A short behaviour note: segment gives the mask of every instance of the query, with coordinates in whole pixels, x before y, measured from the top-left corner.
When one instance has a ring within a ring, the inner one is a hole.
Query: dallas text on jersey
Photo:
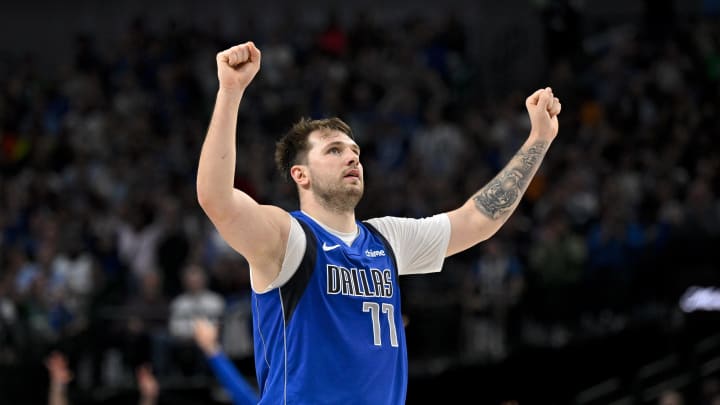
[[[349,269],[341,266],[329,264],[326,266],[327,272],[327,293],[363,297],[384,297],[388,298],[393,296],[393,290],[392,273],[390,269],[383,270],[372,268],[368,270],[352,268]]]

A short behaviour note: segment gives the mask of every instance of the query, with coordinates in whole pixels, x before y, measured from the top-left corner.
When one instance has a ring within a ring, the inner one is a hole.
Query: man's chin
[[[340,211],[351,210],[355,208],[363,195],[364,189],[362,184],[346,184],[346,185],[324,193],[317,192],[316,195],[318,199],[322,204],[331,209]]]
[[[348,195],[357,197],[359,201],[362,196],[364,192],[364,189],[361,184],[360,186],[354,187],[349,188],[348,193]]]
[[[363,194],[363,188],[361,187],[357,187],[355,188],[351,188],[348,192],[346,196],[346,199],[349,204],[347,205],[357,206]]]

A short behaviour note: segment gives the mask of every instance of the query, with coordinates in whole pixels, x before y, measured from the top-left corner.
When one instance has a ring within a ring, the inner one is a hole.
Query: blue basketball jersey
[[[298,269],[284,286],[261,294],[253,293],[252,304],[256,370],[261,394],[260,404],[344,404],[400,405],[405,403],[408,371],[404,327],[401,315],[398,273],[393,253],[387,241],[369,224],[358,222],[359,234],[350,247],[300,211],[290,213],[299,221],[307,237],[306,252]]]

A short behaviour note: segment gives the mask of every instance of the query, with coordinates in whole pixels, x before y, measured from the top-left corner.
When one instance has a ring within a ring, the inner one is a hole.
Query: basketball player
[[[457,209],[421,219],[386,217],[357,221],[354,210],[364,191],[362,156],[349,128],[341,119],[301,120],[277,143],[276,162],[283,174],[294,182],[299,194],[300,210],[289,213],[273,205],[261,205],[234,186],[237,112],[245,90],[260,69],[261,51],[250,41],[216,54],[219,84],[214,110],[200,156],[197,185],[199,203],[225,240],[250,262],[256,369],[262,404],[404,404],[408,379],[407,353],[397,280],[400,275],[441,271],[444,258],[462,251],[492,236],[514,211],[558,131],[558,119],[562,105],[549,88],[537,90],[525,100],[532,127],[527,141],[501,172]]]

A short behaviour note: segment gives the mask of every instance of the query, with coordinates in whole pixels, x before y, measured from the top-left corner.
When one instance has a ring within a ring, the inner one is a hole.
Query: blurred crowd
[[[719,177],[720,27],[717,20],[700,16],[653,16],[618,22],[583,20],[582,11],[564,5],[536,10],[544,25],[545,60],[537,62],[542,79],[534,88],[515,88],[500,97],[488,97],[477,74],[483,64],[470,49],[474,39],[463,16],[447,13],[405,16],[392,24],[381,24],[368,12],[346,19],[329,12],[321,25],[290,18],[272,27],[242,26],[231,39],[212,27],[187,26],[177,22],[153,28],[138,18],[112,44],[97,44],[91,34],[76,34],[71,65],[38,65],[32,55],[0,55],[0,364],[15,365],[44,358],[50,349],[62,347],[78,370],[77,382],[84,387],[122,385],[139,365],[151,362],[161,379],[203,370],[191,341],[191,320],[200,316],[220,322],[224,346],[248,376],[253,374],[247,262],[225,245],[197,205],[194,173],[216,90],[215,53],[235,43],[253,39],[263,53],[262,69],[242,101],[238,130],[237,186],[261,202],[296,210],[295,188],[274,173],[273,142],[299,118],[338,116],[350,124],[361,147],[367,185],[358,213],[360,218],[384,215],[420,217],[455,208],[492,178],[514,154],[530,130],[523,98],[548,84],[563,102],[559,135],[514,216],[494,238],[448,260],[442,274],[403,279],[411,359],[442,357],[478,362],[500,360],[521,345],[558,346],[650,321],[668,322],[684,289],[693,284],[720,285],[716,264],[720,222]]]

